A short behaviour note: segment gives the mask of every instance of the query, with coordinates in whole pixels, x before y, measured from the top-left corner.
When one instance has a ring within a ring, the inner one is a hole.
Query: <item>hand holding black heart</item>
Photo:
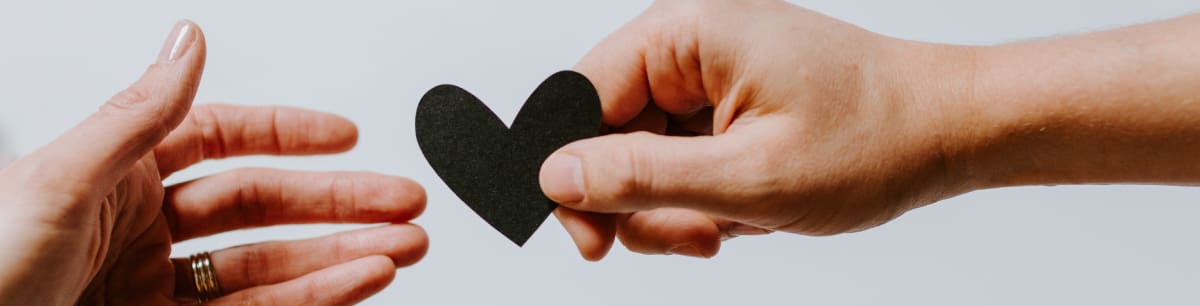
[[[440,85],[428,91],[420,101],[416,114],[416,135],[420,148],[433,169],[456,195],[489,224],[519,246],[524,244],[557,206],[544,195],[539,185],[538,175],[542,162],[557,149],[573,141],[598,135],[601,125],[601,110],[599,97],[592,83],[583,75],[573,71],[562,71],[550,76],[530,96],[509,128],[480,100],[465,90],[453,85]]]

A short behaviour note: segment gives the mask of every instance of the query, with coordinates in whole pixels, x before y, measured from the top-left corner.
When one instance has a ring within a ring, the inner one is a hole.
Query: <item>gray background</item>
[[[731,240],[714,260],[632,254],[618,245],[604,262],[584,263],[557,221],[549,220],[524,248],[517,248],[488,227],[446,189],[423,160],[413,136],[413,112],[420,95],[436,84],[451,82],[472,90],[508,121],[534,87],[552,72],[572,66],[593,44],[644,9],[647,1],[180,1],[3,1],[0,5],[0,126],[6,153],[27,153],[57,136],[135,79],[152,60],[174,20],[192,18],[204,28],[209,44],[208,69],[197,100],[299,106],[335,112],[355,120],[362,131],[359,146],[349,153],[325,157],[285,158],[246,158],[204,163],[171,178],[173,182],[247,165],[313,170],[360,169],[411,177],[427,186],[430,207],[417,222],[427,229],[433,242],[427,258],[415,266],[399,270],[394,284],[366,303],[380,305],[730,305],[777,304],[800,305],[1200,305],[1200,249],[1197,245],[1200,188],[1129,186],[1028,187],[976,192],[912,212],[889,224],[863,233],[820,238],[782,234]],[[1181,15],[1200,9],[1200,1],[1096,1],[1076,0],[954,1],[798,1],[805,6],[887,35],[936,42],[988,44],[1098,30]],[[313,237],[355,227],[334,225],[280,227],[233,232],[179,244],[175,255],[263,240]]]

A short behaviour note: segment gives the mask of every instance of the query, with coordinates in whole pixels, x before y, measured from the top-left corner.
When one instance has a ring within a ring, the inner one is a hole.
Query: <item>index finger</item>
[[[358,134],[356,126],[346,118],[332,114],[303,109],[279,106],[243,106],[219,104],[205,104],[194,107],[180,126],[169,134],[154,150],[162,177],[206,159],[217,159],[235,156],[259,154],[284,155],[301,155],[342,152],[351,149],[357,141]]]
[[[596,87],[602,103],[604,125],[622,126],[637,116],[651,100],[663,111],[674,114],[685,114],[695,112],[710,103],[704,88],[699,54],[700,34],[694,24],[696,10],[691,7],[658,2],[645,12],[604,39],[585,55],[576,65],[574,69],[588,77]]]

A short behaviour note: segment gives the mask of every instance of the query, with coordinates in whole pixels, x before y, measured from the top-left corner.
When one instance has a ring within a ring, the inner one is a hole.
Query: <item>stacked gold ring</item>
[[[197,296],[200,302],[206,302],[221,296],[222,291],[214,271],[211,259],[210,253],[206,251],[189,256],[191,266],[193,273]]]

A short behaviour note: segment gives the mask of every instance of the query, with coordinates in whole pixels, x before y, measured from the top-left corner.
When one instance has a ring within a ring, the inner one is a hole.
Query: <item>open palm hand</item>
[[[0,304],[188,304],[199,300],[189,259],[170,259],[172,243],[238,229],[279,224],[316,223],[388,223],[392,224],[299,241],[269,242],[234,247],[212,253],[213,269],[225,294],[211,303],[292,304],[347,304],[362,300],[384,288],[391,281],[396,268],[414,263],[424,255],[428,239],[421,228],[405,223],[420,214],[425,204],[424,190],[411,180],[369,173],[319,173],[261,169],[240,169],[165,187],[162,180],[170,174],[202,160],[252,154],[297,155],[340,152],[352,148],[358,135],[353,123],[334,115],[291,108],[206,105],[190,108],[203,69],[205,54],[204,34],[191,22],[181,22],[172,34],[158,60],[138,82],[109,101],[101,110],[50,144],[8,166],[0,174],[0,193],[7,200],[1,204],[0,229],[15,234],[0,241],[0,265],[14,268],[0,270]]]

